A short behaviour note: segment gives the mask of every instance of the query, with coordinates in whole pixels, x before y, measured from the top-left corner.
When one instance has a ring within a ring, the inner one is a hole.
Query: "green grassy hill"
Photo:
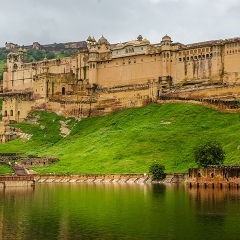
[[[240,114],[221,113],[212,109],[197,105],[183,104],[167,104],[163,105],[152,105],[142,108],[128,109],[102,117],[96,117],[84,119],[78,122],[74,118],[69,119],[68,127],[72,129],[71,134],[64,138],[60,136],[60,125],[59,120],[67,120],[53,113],[40,112],[36,112],[31,118],[39,114],[39,125],[26,123],[15,125],[21,128],[25,133],[34,134],[31,140],[18,139],[4,145],[0,145],[0,152],[24,152],[27,154],[50,155],[59,157],[60,161],[48,167],[35,169],[40,173],[80,174],[81,173],[141,173],[148,172],[149,166],[152,162],[158,162],[166,166],[166,172],[187,172],[188,168],[196,166],[194,161],[193,152],[193,147],[205,141],[212,140],[216,140],[220,142],[226,152],[226,156],[225,165],[229,164],[234,165],[240,164],[240,149],[237,148],[240,144]]]

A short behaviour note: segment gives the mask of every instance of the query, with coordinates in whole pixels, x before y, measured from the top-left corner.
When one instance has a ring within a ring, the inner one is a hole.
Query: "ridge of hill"
[[[221,143],[226,153],[225,165],[240,165],[240,141],[239,137],[240,133],[240,113],[224,113],[199,105],[172,103],[167,104],[154,104],[146,107],[127,109],[104,116],[82,119],[80,122],[73,118],[66,119],[54,113],[50,113],[42,111],[35,112],[29,117],[25,123],[15,124],[14,126],[19,128],[26,133],[34,135],[30,140],[24,139],[17,139],[0,146],[0,152],[25,152],[26,155],[53,156],[59,157],[60,161],[47,167],[39,167],[33,169],[39,173],[74,174],[121,173],[142,173],[147,172],[151,163],[155,162],[164,164],[166,168],[166,172],[187,172],[188,168],[192,167],[196,167],[193,154],[193,148],[203,142],[210,140],[215,140]],[[61,135],[62,125],[63,121],[65,123],[64,127],[72,131]]]

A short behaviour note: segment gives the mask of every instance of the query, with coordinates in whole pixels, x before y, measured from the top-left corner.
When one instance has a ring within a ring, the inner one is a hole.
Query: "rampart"
[[[214,188],[232,187],[236,188],[240,188],[240,166],[233,166],[229,167],[225,166],[220,167],[214,166],[213,167],[203,168],[193,168],[189,169],[189,178],[187,184],[190,188],[193,187]]]
[[[22,153],[0,153],[0,161],[6,162],[7,163],[16,161],[20,161],[21,164],[25,167],[44,166],[48,166],[48,165],[56,162],[60,160],[59,159],[55,157],[50,156],[44,156],[42,157],[30,155],[26,157],[22,155],[24,154]]]

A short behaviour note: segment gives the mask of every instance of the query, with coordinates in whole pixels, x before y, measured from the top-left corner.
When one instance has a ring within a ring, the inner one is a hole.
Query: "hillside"
[[[35,112],[30,118],[32,123],[24,123],[15,125],[20,128],[26,133],[33,134],[32,140],[20,139],[15,140],[4,145],[0,145],[0,152],[25,152],[26,154],[53,155],[60,158],[60,162],[44,168],[35,168],[40,173],[59,173],[63,174],[96,173],[139,173],[148,172],[149,165],[155,161],[166,165],[166,172],[187,172],[189,167],[195,167],[193,155],[193,147],[207,140],[217,140],[222,144],[226,153],[225,165],[229,164],[234,165],[240,164],[240,149],[237,148],[240,144],[240,114],[231,114],[219,112],[199,105],[181,104],[166,104],[164,105],[152,105],[142,108],[128,109],[102,117],[89,118],[78,121],[72,118],[66,119],[55,114],[43,112]],[[68,128],[72,129],[71,134],[66,137],[60,136],[60,124],[59,120],[69,120],[67,124]],[[33,123],[37,121],[38,125]]]

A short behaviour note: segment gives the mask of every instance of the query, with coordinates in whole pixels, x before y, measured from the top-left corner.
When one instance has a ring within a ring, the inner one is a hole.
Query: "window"
[[[183,61],[182,60],[182,58],[179,58],[179,62]]]
[[[10,116],[13,116],[13,110],[10,111]]]
[[[62,95],[65,95],[66,94],[65,89],[65,87],[62,87]]]
[[[7,111],[5,110],[4,116],[7,117]]]

